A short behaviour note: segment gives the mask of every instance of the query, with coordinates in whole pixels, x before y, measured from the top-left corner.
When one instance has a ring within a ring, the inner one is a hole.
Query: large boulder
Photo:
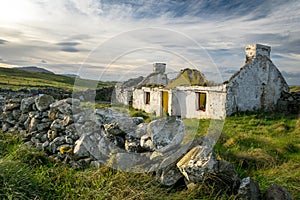
[[[116,152],[118,148],[105,136],[104,132],[105,131],[101,129],[99,130],[94,132],[81,135],[80,139],[76,141],[76,145],[74,149],[74,153],[76,156],[83,157],[89,155],[93,158],[101,163],[106,163],[106,162],[109,158],[109,157],[112,152]]]
[[[119,119],[122,118],[127,118],[130,116],[124,113],[119,112],[109,108],[105,108],[107,109],[96,109],[95,111],[96,119],[102,124],[108,124],[114,122]]]
[[[173,165],[168,167],[163,170],[162,171],[159,177],[159,181],[164,185],[169,186],[171,186],[175,184],[181,179],[183,178],[183,174],[180,171],[176,166],[177,165]]]
[[[287,189],[281,186],[274,184],[272,184],[266,191],[263,196],[263,199],[266,200],[293,200],[293,198],[291,194],[287,191]]]
[[[215,171],[217,164],[218,163],[215,155],[211,147],[203,146],[198,145],[192,149],[184,156],[182,158],[177,164],[177,166],[180,170],[181,172],[189,182],[195,182],[195,183],[203,181],[207,172],[211,172]]]
[[[64,119],[65,116],[68,115],[76,114],[80,112],[81,112],[80,103],[80,101],[76,99],[69,98],[67,99],[61,100],[50,104],[50,110],[48,114],[49,118],[53,120],[57,118]]]
[[[24,113],[34,110],[33,109],[32,105],[36,102],[35,101],[36,97],[30,97],[22,99],[20,107],[21,112]]]
[[[177,146],[181,143],[185,135],[185,129],[184,124],[181,120],[174,117],[169,117],[167,118],[166,118],[155,120],[149,123],[148,128],[148,132],[150,136],[156,151],[164,152],[176,147]]]
[[[256,182],[255,183],[251,177],[248,177],[241,180],[241,183],[238,190],[238,198],[242,200],[259,200],[260,198],[260,190],[258,184]]]
[[[43,111],[49,108],[50,104],[52,104],[54,102],[54,98],[52,96],[48,95],[44,94],[46,95],[39,96],[39,97],[35,99],[35,103],[36,107],[39,111]]]

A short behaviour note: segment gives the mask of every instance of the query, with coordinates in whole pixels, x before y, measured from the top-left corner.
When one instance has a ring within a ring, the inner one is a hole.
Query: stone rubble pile
[[[281,94],[281,98],[278,101],[277,105],[279,113],[280,112],[296,114],[300,114],[300,92],[294,92],[290,93],[286,92],[284,92]]]
[[[260,191],[258,185],[249,177],[241,180],[233,166],[228,162],[217,159],[213,150],[214,140],[206,135],[190,141],[183,140],[186,134],[184,124],[181,120],[174,117],[169,117],[155,120],[147,123],[140,117],[130,117],[126,114],[108,108],[92,110],[80,108],[80,100],[72,98],[56,100],[51,96],[46,94],[41,96],[22,98],[14,98],[6,101],[0,114],[2,132],[17,132],[23,135],[24,142],[46,152],[49,156],[55,160],[66,163],[75,168],[83,168],[91,165],[96,166],[104,164],[117,169],[128,171],[153,173],[163,185],[172,186],[181,180],[185,181],[187,187],[191,188],[196,184],[205,182],[214,185],[219,188],[238,195],[240,199],[260,199]],[[270,197],[275,192],[289,193],[281,187],[279,192],[274,186],[263,196]]]

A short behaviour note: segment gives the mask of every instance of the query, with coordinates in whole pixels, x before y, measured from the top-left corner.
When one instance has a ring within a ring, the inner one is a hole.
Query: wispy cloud
[[[3,44],[7,43],[9,41],[2,39],[0,39],[0,45]]]

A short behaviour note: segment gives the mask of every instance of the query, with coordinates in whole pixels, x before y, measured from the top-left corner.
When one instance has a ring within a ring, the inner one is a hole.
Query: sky
[[[163,62],[167,64],[167,72],[172,76],[177,71],[184,68],[196,68],[205,74],[207,79],[222,83],[243,66],[245,62],[244,46],[248,44],[257,43],[271,46],[271,59],[281,72],[290,85],[300,85],[300,25],[300,1],[294,0],[254,0],[250,1],[238,0],[229,1],[221,0],[127,0],[121,1],[111,0],[0,0],[0,67],[39,66],[59,74],[68,73],[77,74],[81,77],[103,81],[122,81],[141,75],[145,76],[151,72],[153,63],[158,62]]]

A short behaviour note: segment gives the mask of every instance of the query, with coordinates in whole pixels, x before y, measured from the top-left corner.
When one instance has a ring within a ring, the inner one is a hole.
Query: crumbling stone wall
[[[277,104],[278,111],[281,112],[285,113],[300,114],[300,92],[289,93],[287,92],[283,92],[280,99],[279,100]]]
[[[255,199],[261,195],[258,185],[250,177],[241,180],[233,166],[228,162],[217,159],[213,149],[215,142],[212,138],[206,136],[191,140],[185,140],[185,130],[184,123],[175,117],[169,117],[155,120],[147,124],[139,117],[130,117],[123,113],[110,109],[83,110],[78,99],[69,98],[61,100],[56,100],[51,95],[9,99],[0,113],[2,123],[1,127],[3,132],[10,131],[23,136],[24,142],[46,152],[52,159],[66,163],[75,168],[82,168],[91,165],[97,166],[105,164],[120,170],[141,169],[145,172],[155,172],[156,178],[163,184],[169,186],[176,184],[180,180],[184,178],[188,188],[196,184],[202,184],[204,180],[215,180],[212,185],[230,193],[237,193],[240,199]],[[284,195],[291,195],[286,191]],[[273,195],[269,191],[268,196]]]

